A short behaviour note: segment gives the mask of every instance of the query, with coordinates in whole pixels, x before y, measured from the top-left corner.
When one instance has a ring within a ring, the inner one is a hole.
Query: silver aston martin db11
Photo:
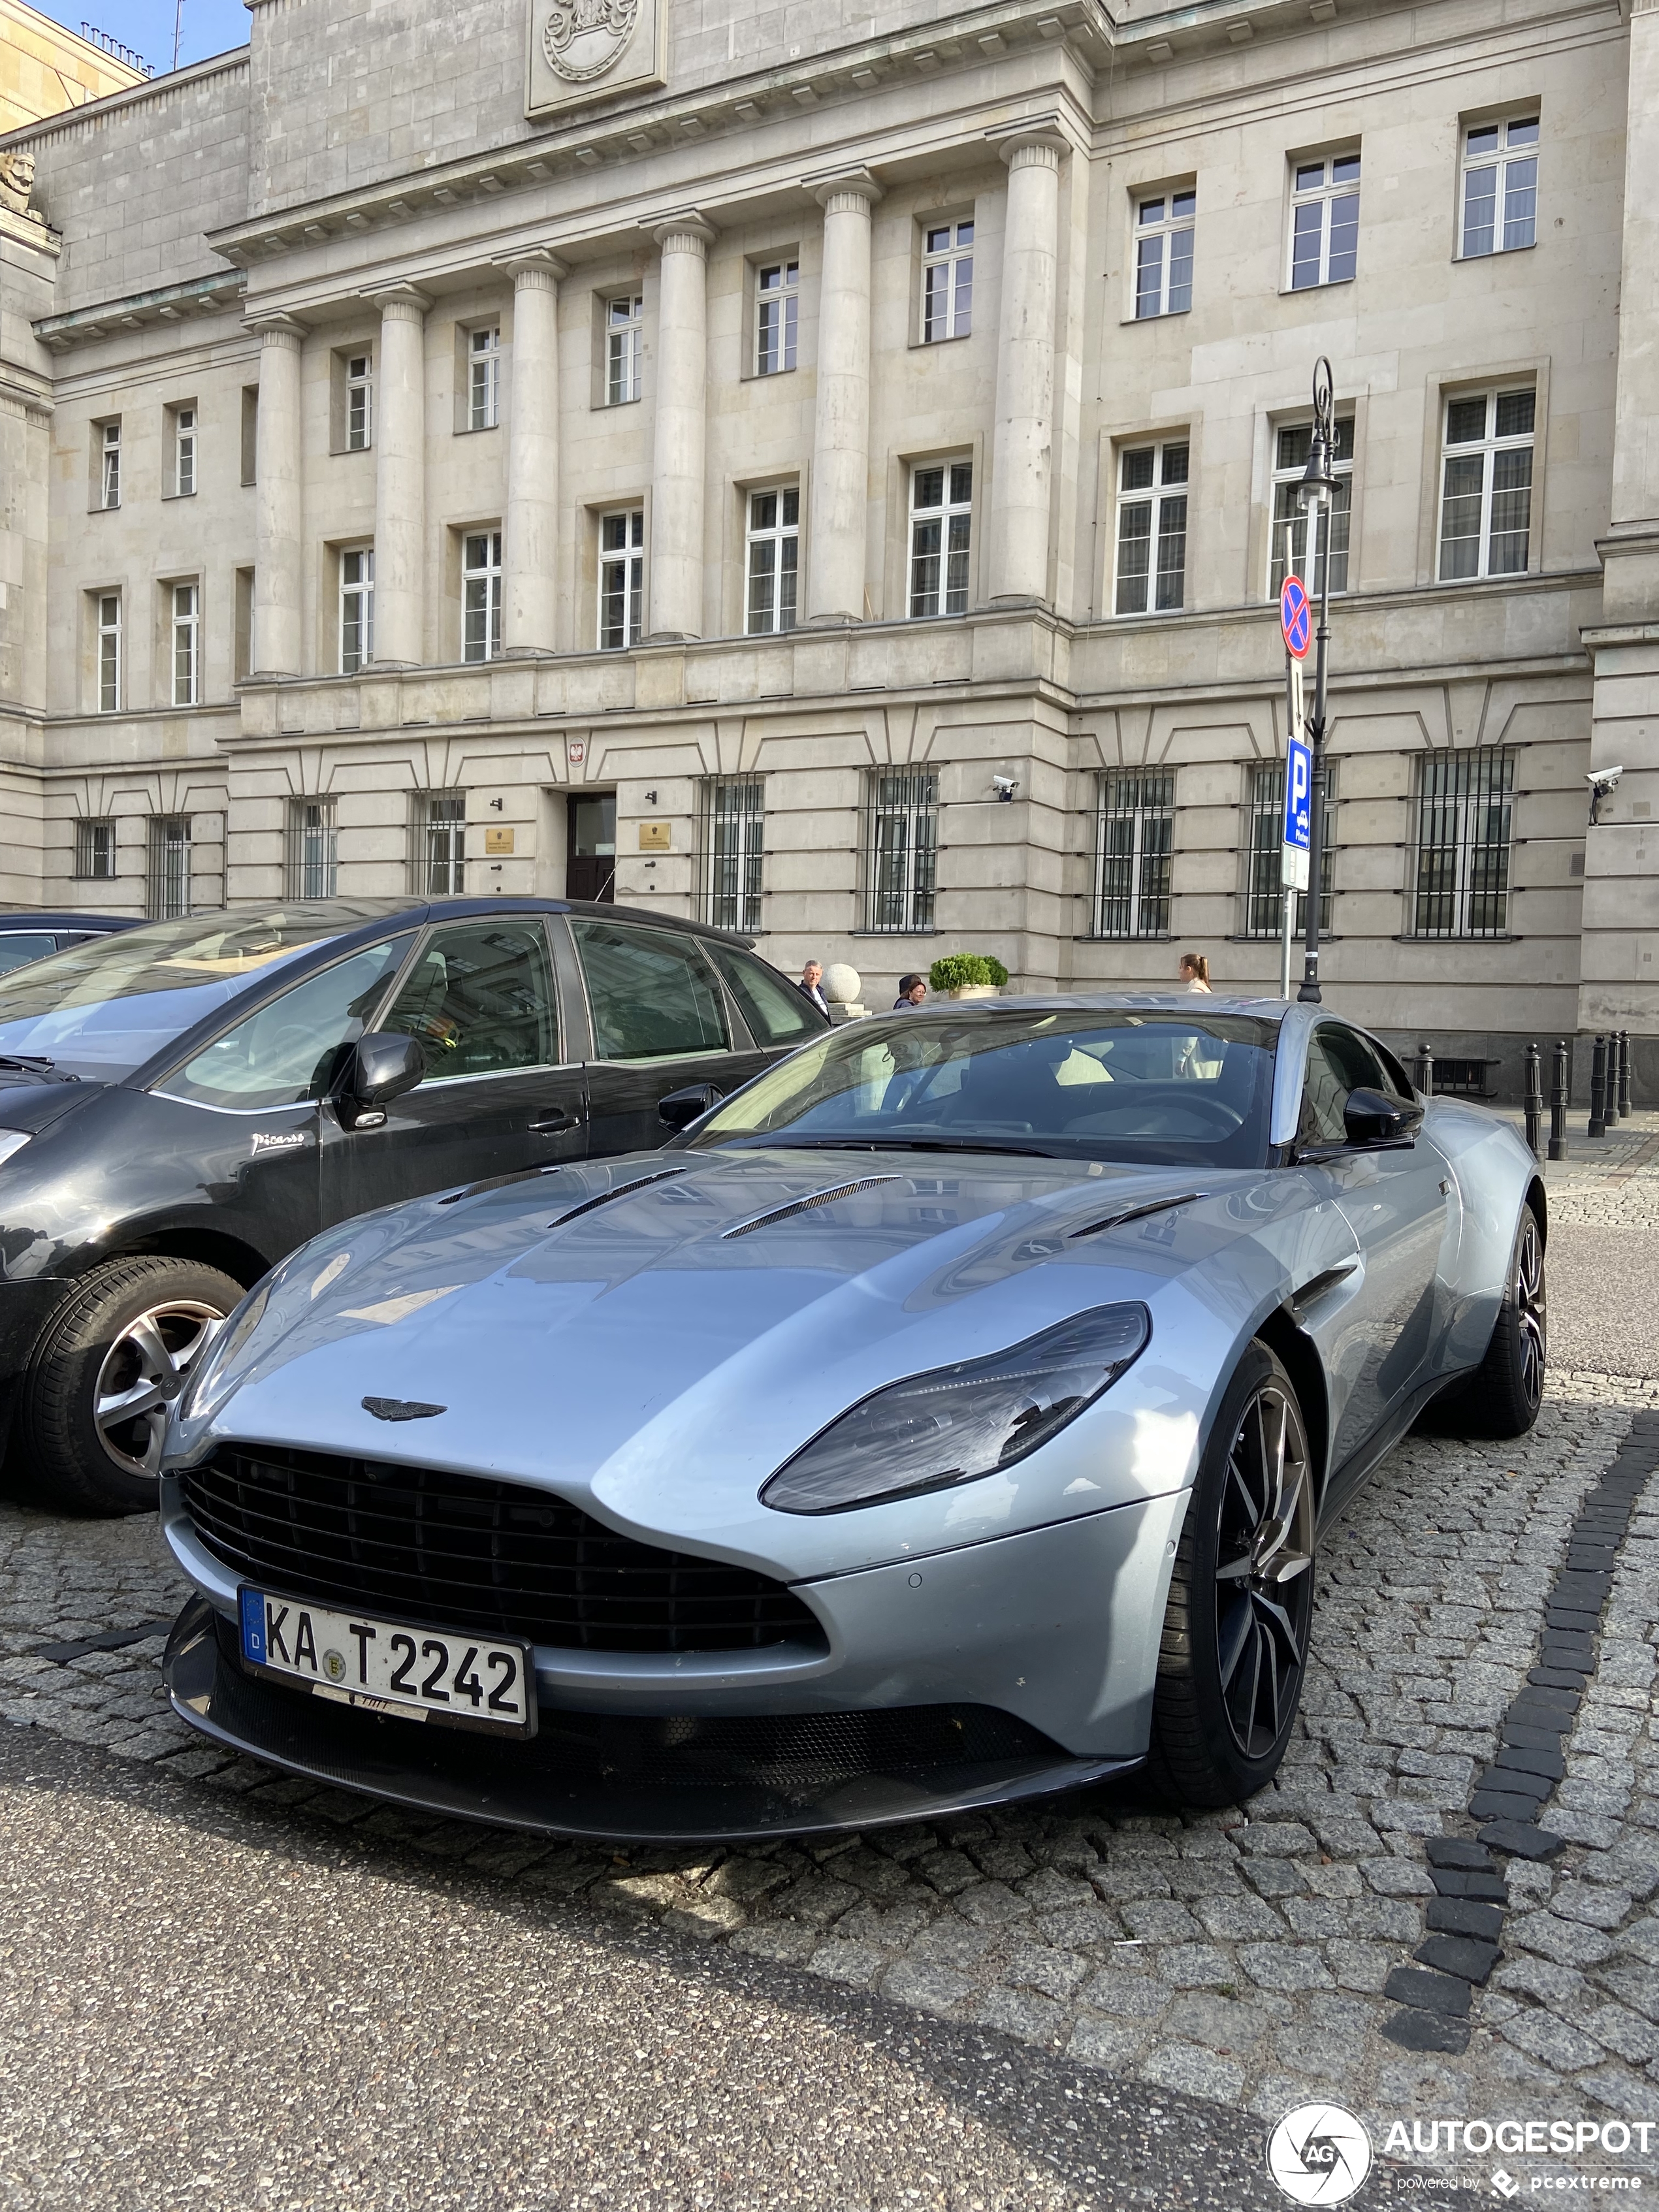
[[[170,1639],[167,1674],[176,1709],[206,1734],[278,1765],[416,1806],[565,1833],[663,1838],[800,1832],[911,1819],[1073,1787],[1145,1765],[1159,1790],[1199,1806],[1243,1800],[1273,1776],[1296,1721],[1322,1530],[1413,1422],[1504,1437],[1534,1421],[1545,1360],[1544,1191],[1530,1154],[1506,1123],[1470,1103],[1422,1097],[1382,1043],[1320,1008],[1192,994],[956,1003],[835,1029],[720,1103],[690,1090],[664,1102],[677,1133],[659,1152],[508,1175],[352,1220],[301,1248],[249,1294],[193,1374],[169,1430],[161,1510],[171,1549],[197,1588]]]

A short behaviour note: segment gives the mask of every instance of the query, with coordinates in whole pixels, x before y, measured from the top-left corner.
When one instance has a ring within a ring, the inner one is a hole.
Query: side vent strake
[[[1069,1232],[1073,1239],[1091,1237],[1145,1218],[1199,1201],[1209,1194],[1200,1191],[1195,1191],[1151,1201],[1117,1212]]]
[[[676,1167],[656,1171],[631,1180],[580,1202],[553,1218],[547,1225],[550,1230],[561,1226],[599,1207],[656,1184],[681,1176],[689,1172],[686,1169]]]
[[[778,1206],[723,1231],[722,1241],[741,1237],[805,1212],[829,1205],[841,1199],[904,1180],[897,1176],[881,1176],[852,1181]]]

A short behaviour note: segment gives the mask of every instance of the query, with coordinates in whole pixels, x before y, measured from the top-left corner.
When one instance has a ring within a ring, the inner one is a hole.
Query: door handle
[[[542,1134],[563,1133],[579,1127],[578,1119],[565,1108],[553,1108],[544,1112],[530,1124],[532,1133]]]

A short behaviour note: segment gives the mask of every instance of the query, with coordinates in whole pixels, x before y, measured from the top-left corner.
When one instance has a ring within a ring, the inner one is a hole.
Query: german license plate
[[[401,1624],[365,1613],[343,1612],[244,1586],[239,1593],[242,1656],[250,1666],[307,1687],[313,1695],[385,1715],[453,1727],[526,1736],[535,1733],[537,1717],[532,1658],[529,1644]]]

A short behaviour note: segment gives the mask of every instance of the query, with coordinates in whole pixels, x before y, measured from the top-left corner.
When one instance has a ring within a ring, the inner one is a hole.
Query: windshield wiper
[[[993,1152],[1052,1158],[1070,1157],[1043,1147],[993,1139],[957,1139],[893,1136],[821,1137],[776,1137],[763,1135],[742,1139],[744,1145],[772,1149],[907,1150],[956,1152]]]
[[[70,1073],[58,1074],[53,1060],[45,1055],[0,1054],[0,1069],[14,1069],[23,1073],[53,1077],[57,1080],[65,1082],[78,1082],[80,1078]]]

